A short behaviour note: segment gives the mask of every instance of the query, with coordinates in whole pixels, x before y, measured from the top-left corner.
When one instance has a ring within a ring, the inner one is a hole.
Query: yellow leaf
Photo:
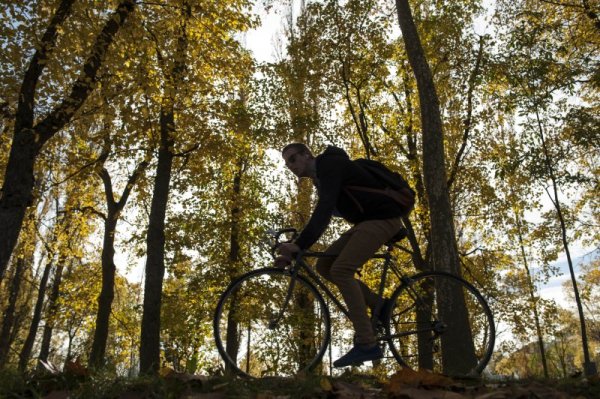
[[[332,385],[328,378],[324,378],[326,377],[322,378],[320,382],[320,386],[322,390],[327,392],[331,392],[333,389]]]

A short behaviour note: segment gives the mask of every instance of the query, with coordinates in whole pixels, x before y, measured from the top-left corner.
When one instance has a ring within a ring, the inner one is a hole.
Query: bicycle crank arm
[[[414,330],[391,335],[385,335],[378,338],[381,340],[389,340],[391,339],[404,337],[412,335],[417,334],[428,332],[434,333],[434,337],[438,337],[442,334],[430,328],[426,328],[428,329]]]

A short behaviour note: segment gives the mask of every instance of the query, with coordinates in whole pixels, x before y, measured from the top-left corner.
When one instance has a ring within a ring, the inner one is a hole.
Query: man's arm
[[[321,160],[318,166],[318,175],[320,188],[319,199],[309,221],[295,242],[302,250],[307,249],[317,241],[329,224],[332,214],[336,206],[342,187],[342,175],[344,162],[337,157],[328,157]]]

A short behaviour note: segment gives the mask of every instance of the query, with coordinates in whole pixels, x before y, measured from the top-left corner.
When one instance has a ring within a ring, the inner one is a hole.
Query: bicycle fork
[[[296,283],[296,278],[297,272],[293,272],[291,275],[291,279],[290,284],[287,291],[286,296],[281,307],[279,311],[275,316],[275,317],[270,320],[269,321],[268,327],[270,330],[274,330],[283,317],[286,310],[291,299],[292,294],[294,287]]]

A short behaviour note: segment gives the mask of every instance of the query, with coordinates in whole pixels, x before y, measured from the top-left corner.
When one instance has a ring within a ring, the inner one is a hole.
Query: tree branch
[[[135,6],[136,0],[123,0],[110,17],[97,37],[95,43],[92,47],[91,54],[84,64],[81,72],[74,84],[68,97],[60,104],[45,118],[35,126],[35,131],[39,136],[42,144],[50,138],[66,124],[83,104],[93,89],[97,79],[97,74],[109,46],[113,42],[117,32],[123,25],[127,17],[133,10]]]
[[[127,201],[131,191],[136,182],[139,177],[150,163],[146,160],[145,160],[138,164],[136,168],[132,174],[129,178],[126,186],[121,196],[121,197],[116,205],[118,210],[122,210],[124,207]]]
[[[109,210],[109,214],[111,208],[116,206],[116,201],[115,203],[111,178],[106,168],[103,167],[101,171],[98,173],[102,180],[105,190],[105,194],[107,203]]]
[[[479,42],[479,47],[475,66],[470,76],[467,97],[467,115],[464,121],[464,127],[461,147],[460,148],[454,160],[448,180],[447,185],[449,189],[454,182],[464,154],[470,134],[472,125],[473,101],[473,94],[476,84],[476,80],[480,70],[483,53],[484,37],[481,35]]]
[[[107,217],[103,212],[99,211],[93,207],[91,206],[86,206],[82,207],[78,207],[70,208],[70,210],[74,211],[78,211],[84,213],[89,212],[98,216],[105,220],[107,219]]]
[[[70,13],[75,0],[62,0],[59,5],[48,26],[41,40],[38,48],[34,54],[25,73],[19,95],[17,109],[15,125],[15,131],[17,132],[23,129],[29,129],[33,127],[34,115],[34,102],[37,83],[47,63],[48,56],[54,46],[55,46],[58,34],[58,26],[64,22]]]
[[[596,29],[600,30],[600,19],[597,13],[592,10],[589,4],[588,0],[582,0],[584,10],[585,10],[587,16],[594,22],[594,27],[595,25]]]
[[[350,112],[358,132],[360,138],[366,151],[367,158],[370,158],[369,153],[369,147],[368,142],[365,141],[362,130],[361,122],[357,116],[352,101],[350,93],[349,80],[346,73],[346,63],[342,61],[341,75],[342,81],[345,91],[345,96],[348,106]]]
[[[545,3],[559,6],[572,8],[585,9],[585,6],[580,5],[575,3],[564,2],[549,0],[539,0],[544,3]],[[586,3],[586,0],[583,0],[584,4]]]
[[[196,150],[200,147],[200,143],[196,143],[188,149],[178,153],[174,153],[173,156],[176,157],[183,157]]]
[[[55,182],[53,182],[50,186],[50,187],[54,187],[62,184],[66,182],[77,175],[82,172],[86,169],[94,165],[99,162],[104,162],[104,160],[100,158],[99,158],[89,162],[76,171],[68,175],[63,179],[59,181]]]

